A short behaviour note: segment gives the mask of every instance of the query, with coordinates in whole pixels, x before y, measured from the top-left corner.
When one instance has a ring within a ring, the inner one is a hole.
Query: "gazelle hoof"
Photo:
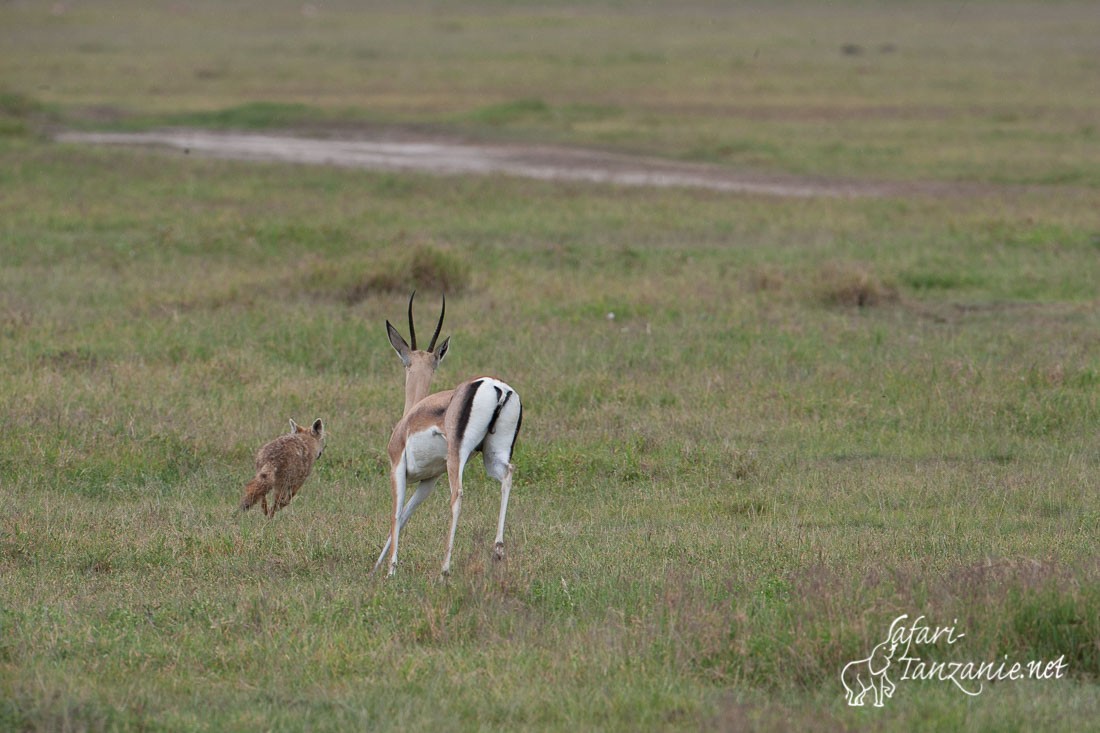
[[[498,542],[494,544],[493,555],[493,560],[499,561],[504,559],[504,542]]]

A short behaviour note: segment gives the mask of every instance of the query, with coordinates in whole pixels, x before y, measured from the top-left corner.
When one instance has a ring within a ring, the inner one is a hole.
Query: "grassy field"
[[[1100,230],[1096,12],[1086,3],[852,3],[827,11],[803,2],[748,6],[488,3],[466,6],[245,5],[2,4],[0,16],[0,387],[8,429],[0,451],[0,729],[25,730],[547,729],[552,730],[1084,730],[1100,718],[1100,438]],[[803,174],[975,182],[966,197],[801,200],[484,178],[445,178],[227,161],[51,143],[48,130],[61,126],[140,127],[164,124],[290,128],[330,134],[396,126],[488,139],[555,140]],[[489,560],[499,493],[477,464],[470,466],[452,579],[436,583],[449,511],[438,491],[403,533],[400,574],[390,581],[366,576],[385,538],[390,500],[384,446],[403,405],[402,370],[384,335],[384,319],[400,322],[412,286],[428,319],[436,292],[446,289],[451,349],[435,380],[441,390],[477,372],[498,373],[521,391],[526,409],[502,564]],[[1064,679],[992,683],[971,698],[946,681],[901,681],[883,709],[847,707],[839,673],[874,647],[901,613],[965,631],[965,639],[918,650],[929,659],[982,662],[1066,659]],[[325,418],[329,445],[300,496],[274,520],[233,513],[257,447],[285,429],[288,418]]]

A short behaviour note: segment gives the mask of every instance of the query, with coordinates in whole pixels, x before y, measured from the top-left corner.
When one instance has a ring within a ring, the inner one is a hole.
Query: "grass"
[[[930,715],[944,729],[964,724],[1025,727],[1095,715],[1097,674],[1096,455],[1095,252],[1091,211],[1070,198],[1030,192],[1009,210],[1000,199],[808,202],[485,179],[449,179],[168,158],[155,154],[9,141],[2,152],[6,191],[2,311],[9,438],[4,458],[4,721],[13,728],[273,728],[376,726],[691,728],[721,724],[907,727]],[[497,501],[492,485],[472,467],[453,581],[434,585],[444,531],[444,501],[434,496],[410,525],[400,577],[388,584],[364,575],[384,537],[387,501],[383,443],[401,401],[401,373],[379,325],[402,314],[405,294],[380,285],[347,297],[356,273],[381,273],[418,287],[457,266],[467,280],[448,308],[454,348],[436,380],[442,386],[480,370],[499,371],[522,390],[527,410],[509,526],[509,561],[497,568],[487,558]],[[879,714],[845,709],[837,674],[905,611],[966,626],[966,655],[981,659],[1068,656],[1072,679],[1026,689],[998,684],[974,702],[916,682]],[[326,418],[330,445],[300,497],[274,523],[232,513],[254,451],[290,418]],[[913,286],[904,275],[952,252],[960,266],[954,285]],[[892,296],[852,301],[853,282]],[[1036,217],[1060,242],[1034,235]]]
[[[1097,240],[1095,151],[1029,168],[1031,154],[1076,150],[1046,135],[1055,119],[1087,119],[1095,102],[1076,93],[1085,7],[1068,3],[956,9],[924,4],[898,9],[851,3],[830,16],[788,8],[695,15],[657,9],[507,5],[424,16],[386,6],[357,41],[350,8],[279,6],[242,36],[233,9],[200,46],[163,42],[159,10],[127,17],[135,35],[106,35],[106,9],[59,6],[58,17],[24,5],[3,6],[4,54],[22,54],[0,106],[0,392],[8,425],[0,466],[0,728],[16,730],[658,729],[1087,729],[1100,711],[1100,566],[1097,554]],[[801,200],[478,177],[455,178],[234,162],[54,144],[41,131],[100,113],[97,124],[356,125],[401,122],[472,134],[596,141],[687,157],[706,127],[752,131],[726,154],[731,162],[800,170],[780,159],[809,150],[816,117],[764,125],[759,116],[813,107],[813,90],[851,63],[868,65],[862,95],[826,99],[826,108],[939,101],[945,115],[873,131],[844,118],[818,138],[901,135],[914,142],[886,164],[849,143],[803,164],[802,171],[972,179],[984,184],[963,197]],[[478,465],[470,467],[452,580],[438,584],[447,503],[432,495],[407,527],[398,577],[388,582],[366,576],[385,537],[389,500],[384,445],[403,400],[401,369],[384,336],[383,320],[401,319],[410,288],[447,291],[450,352],[435,380],[441,390],[476,372],[498,373],[521,391],[526,409],[502,565],[489,560],[498,496]],[[931,660],[1066,659],[1065,679],[995,683],[969,699],[948,683],[904,681],[883,709],[848,708],[838,679],[844,664],[868,653],[903,612],[966,632],[960,643],[921,649]],[[300,495],[273,521],[233,513],[257,447],[284,429],[287,418],[325,418],[329,445]],[[759,31],[760,51],[787,59],[759,76],[750,114],[723,116],[687,104],[709,81],[694,74],[716,56],[719,36]],[[969,99],[1021,133],[1012,144],[971,131],[971,150],[935,148],[977,114]],[[896,92],[874,67],[903,57],[921,73]],[[212,8],[183,5],[174,38],[206,27]],[[409,67],[400,100],[381,81],[429,45],[434,52]],[[1022,74],[1032,44],[1044,51],[1034,70],[1011,83],[989,69]],[[885,39],[896,13],[925,21]],[[988,20],[988,44],[966,39],[978,20]],[[130,85],[106,83],[139,56]],[[852,17],[867,20],[860,38],[840,29]],[[170,62],[202,71],[170,81]],[[669,30],[641,46],[656,17]],[[612,18],[625,30],[595,45]],[[352,68],[374,75],[371,84],[349,83]],[[1028,93],[1035,105],[1004,117]]]

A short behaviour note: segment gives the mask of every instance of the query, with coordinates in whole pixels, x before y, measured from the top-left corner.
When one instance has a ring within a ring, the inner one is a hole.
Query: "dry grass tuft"
[[[367,273],[345,288],[342,300],[350,304],[356,304],[375,294],[403,294],[411,288],[432,292],[458,293],[468,289],[470,268],[464,259],[445,250],[428,244],[420,244],[396,261],[379,263],[378,269]]]
[[[821,268],[813,288],[818,300],[827,304],[836,306],[865,308],[894,303],[898,300],[898,290],[894,284],[883,279],[874,273],[870,266],[864,263],[830,263]]]

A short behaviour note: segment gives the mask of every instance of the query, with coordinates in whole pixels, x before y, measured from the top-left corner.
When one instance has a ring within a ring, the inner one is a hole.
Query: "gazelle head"
[[[408,317],[411,346],[407,343],[394,326],[387,319],[386,324],[389,341],[397,353],[406,369],[406,399],[404,411],[406,413],[418,402],[429,394],[431,380],[438,365],[446,355],[449,343],[449,336],[437,348],[436,343],[442,327],[445,311],[445,294],[443,298],[440,315],[435,331],[426,351],[417,349],[412,307],[415,290],[409,298]]]

